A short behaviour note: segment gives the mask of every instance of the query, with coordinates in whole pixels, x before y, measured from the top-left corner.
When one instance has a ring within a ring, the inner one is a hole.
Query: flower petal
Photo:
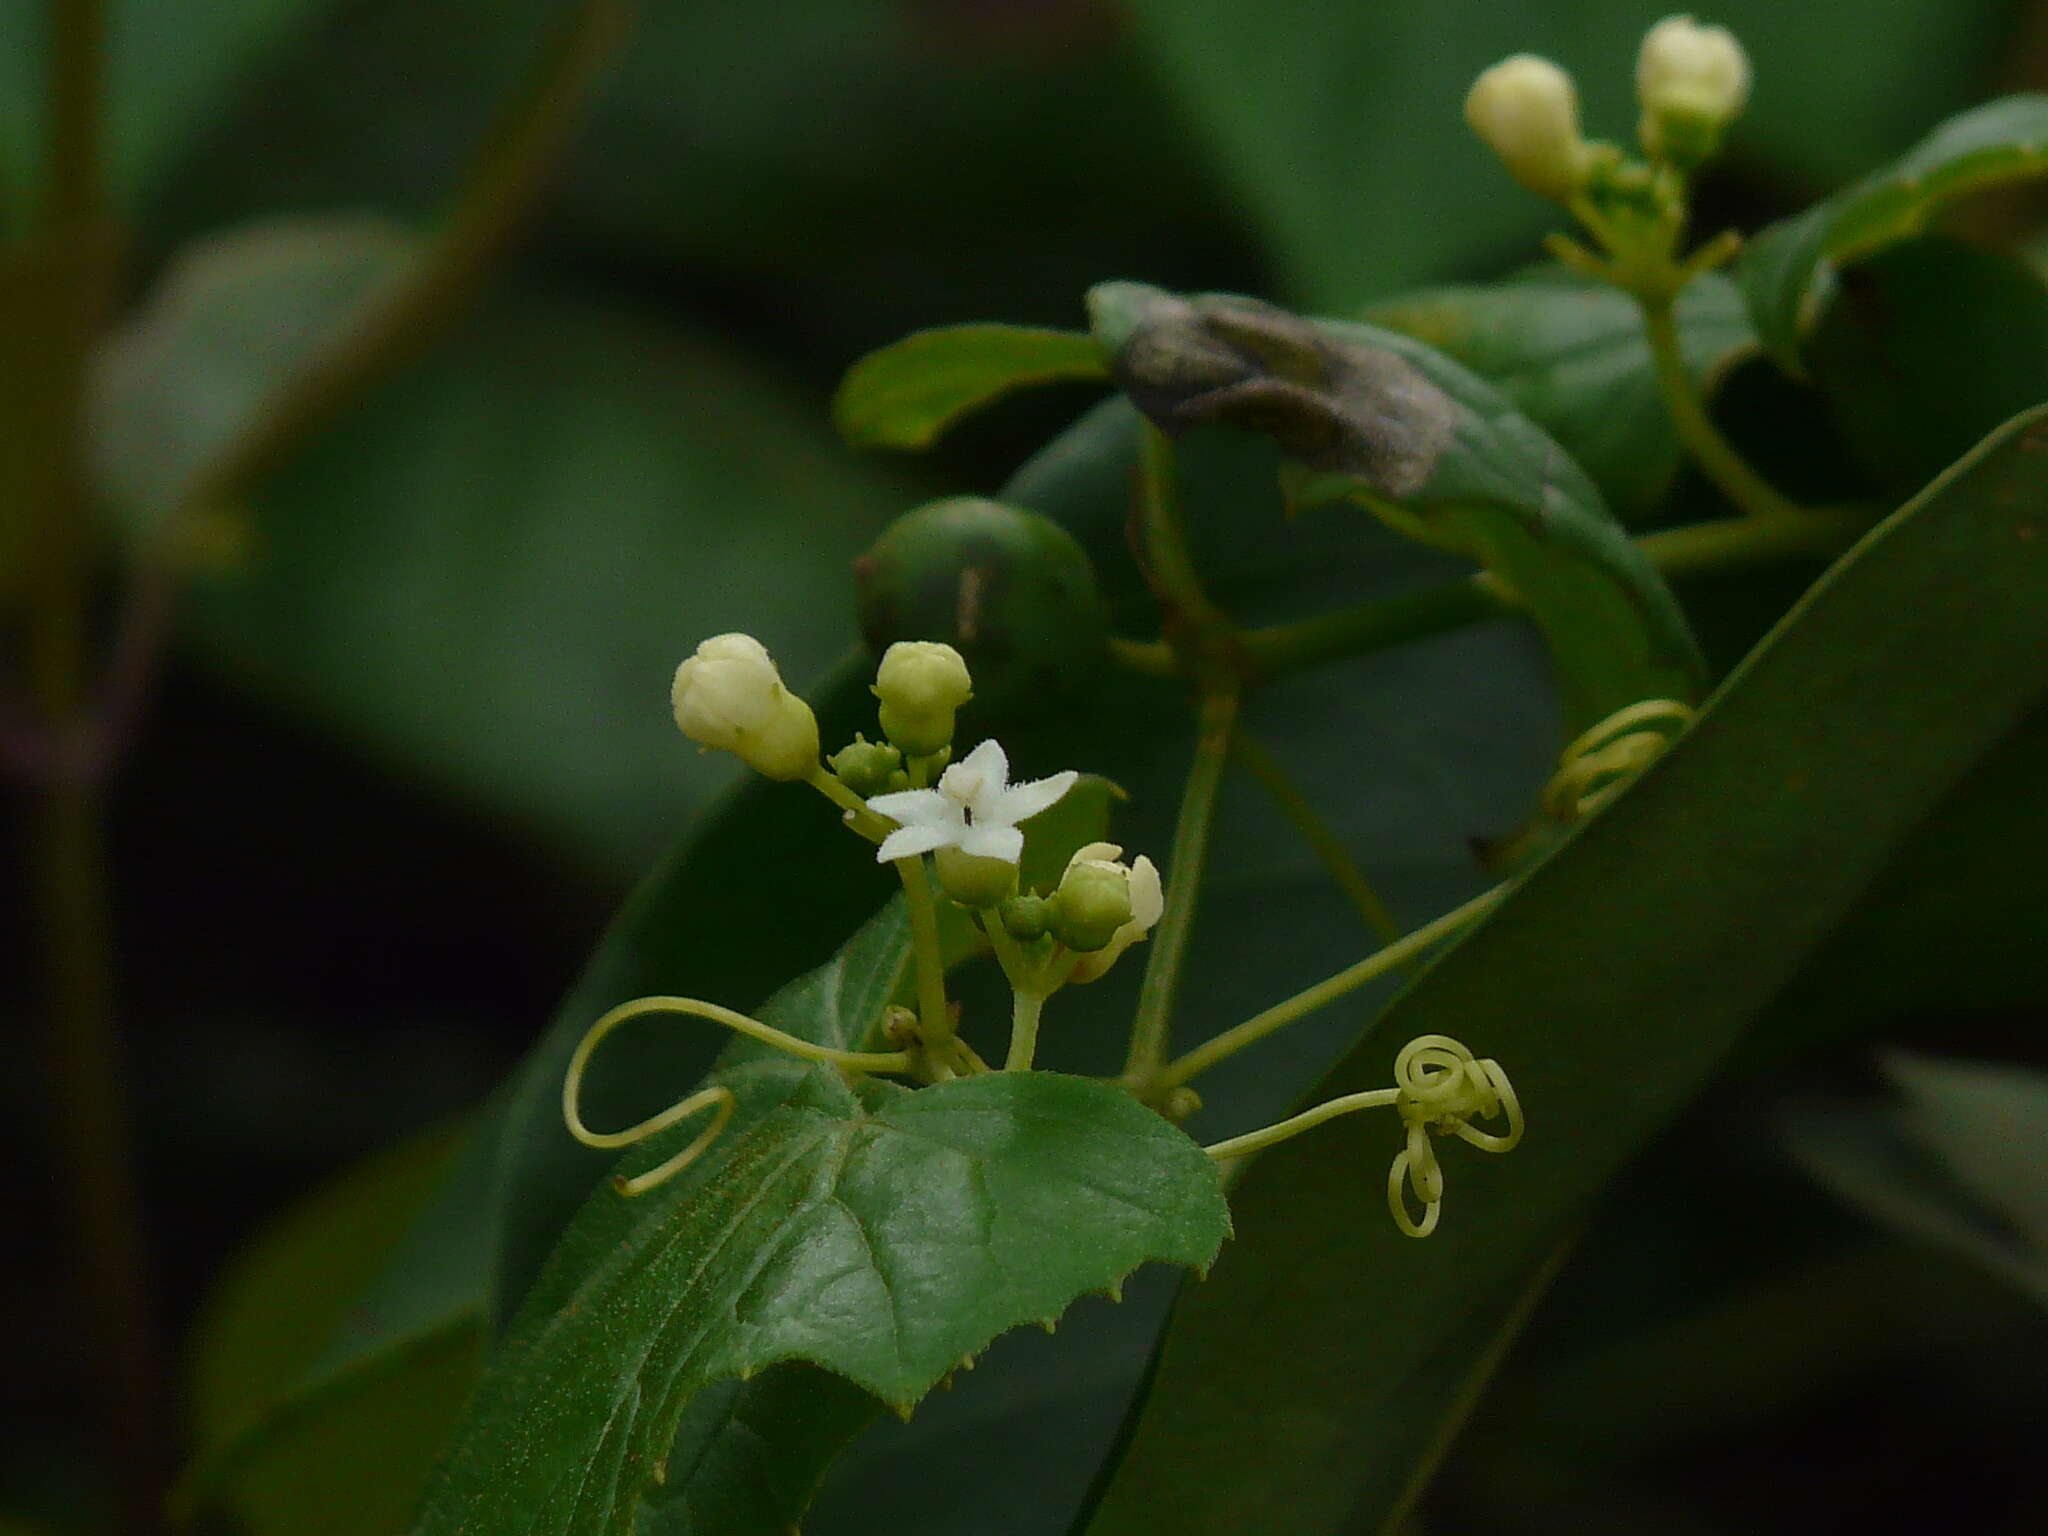
[[[955,841],[951,829],[926,825],[901,827],[887,836],[877,850],[877,862],[882,863],[927,852]]]
[[[1013,827],[996,824],[977,824],[967,828],[959,837],[956,845],[966,854],[996,859],[1015,865],[1021,857],[1024,841],[1022,833]]]
[[[934,789],[898,791],[873,797],[868,801],[869,808],[906,826],[944,826],[962,819],[956,804]]]
[[[1043,779],[1024,783],[1009,788],[1002,794],[994,815],[982,818],[977,806],[977,818],[998,821],[1012,825],[1038,814],[1058,801],[1078,782],[1079,774],[1071,769]]]

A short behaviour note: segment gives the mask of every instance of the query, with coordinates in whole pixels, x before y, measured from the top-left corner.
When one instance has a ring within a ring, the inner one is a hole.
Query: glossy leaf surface
[[[1507,281],[1426,289],[1373,304],[1361,317],[1438,349],[1497,387],[1580,465],[1623,519],[1640,518],[1657,508],[1677,476],[1684,454],[1658,393],[1638,305],[1619,289],[1555,268],[1541,268]],[[1704,396],[1711,396],[1726,373],[1757,345],[1738,291],[1727,277],[1710,273],[1686,287],[1675,315],[1688,368]]]
[[[2048,284],[2019,258],[1942,237],[1927,237],[1893,247],[1841,273],[1826,311],[1807,344],[1806,361],[1849,450],[1877,483],[1895,496],[1910,495],[1997,424],[2048,397]]]
[[[1528,1272],[1567,1235],[1611,1176],[1703,1083],[1744,1027],[1844,913],[1927,809],[2048,689],[2048,628],[2038,596],[2048,578],[2048,418],[2039,412],[2009,425],[1847,555],[1715,694],[1693,729],[1423,974],[1321,1086],[1333,1094],[1380,1085],[1397,1046],[1420,1032],[1450,1032],[1504,1064],[1529,1115],[1529,1138],[1510,1155],[1448,1164],[1444,1224],[1427,1243],[1408,1242],[1386,1220],[1379,1177],[1399,1138],[1365,1114],[1263,1154],[1234,1190],[1240,1241],[1210,1284],[1187,1295],[1165,1342],[1148,1410],[1091,1529],[1098,1536],[1157,1530],[1326,1529],[1348,1512],[1374,1526],[1396,1515],[1409,1477],[1456,1410],[1439,1350],[1463,1320],[1500,1306],[1502,1285]],[[1340,1308],[1362,1324],[1333,1332],[1323,1320]]]
[[[465,1427],[427,1494],[415,1532],[631,1532],[641,1493],[663,1475],[679,1412],[699,1389],[789,1359],[809,1359],[904,1409],[1010,1326],[1053,1319],[1083,1292],[1112,1288],[1148,1259],[1205,1267],[1230,1228],[1215,1167],[1185,1136],[1111,1086],[1050,1074],[992,1074],[915,1091],[876,1082],[852,1092],[830,1069],[818,1069],[754,1125],[684,1197],[661,1190],[634,1209],[604,1189],[578,1218],[478,1392]]]
[[[1652,566],[1621,530],[1587,475],[1496,388],[1440,352],[1405,335],[1357,323],[1309,320],[1234,294],[1179,297],[1139,283],[1099,284],[1088,296],[1094,328],[1126,393],[1171,437],[1210,423],[1273,437],[1286,457],[1290,504],[1306,509],[1349,500],[1369,508],[1399,532],[1475,560],[1517,594],[1553,651],[1569,735],[1640,699],[1693,699],[1703,686],[1704,664],[1677,603]]]
[[[1899,159],[1804,212],[1768,228],[1753,241],[1737,270],[1761,342],[1789,371],[1804,373],[1803,344],[1839,270],[1924,231],[1948,203],[1967,193],[2011,181],[2037,176],[2048,169],[2048,94],[2004,97],[1949,119]]]
[[[841,435],[856,446],[907,449],[929,448],[955,421],[1019,389],[1056,382],[1106,380],[1108,371],[1093,339],[1085,333],[989,323],[954,326],[918,332],[862,358],[848,371],[834,401],[834,417]]]

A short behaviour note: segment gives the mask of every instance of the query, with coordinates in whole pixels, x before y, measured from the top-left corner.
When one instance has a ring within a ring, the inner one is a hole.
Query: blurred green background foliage
[[[829,392],[855,357],[911,328],[980,318],[1078,326],[1083,289],[1106,277],[1257,293],[1318,312],[1354,314],[1421,287],[1491,278],[1532,259],[1555,210],[1514,188],[1458,115],[1471,76],[1510,51],[1548,52],[1577,73],[1593,133],[1629,132],[1631,56],[1660,3],[1473,0],[647,0],[511,256],[449,329],[225,515],[240,534],[190,593],[167,681],[114,800],[123,996],[167,1328],[182,1339],[231,1251],[324,1176],[475,1107],[534,1038],[620,895],[734,783],[735,765],[688,751],[661,702],[673,665],[705,634],[745,628],[768,641],[794,684],[820,677],[858,639],[849,564],[892,516],[935,495],[986,493],[1093,397],[1075,389],[1010,402],[915,461],[852,452],[831,433]],[[1708,1100],[1632,1174],[1574,1262],[1445,1483],[1432,1530],[1923,1531],[1935,1517],[2017,1532],[2048,1524],[2037,1472],[2044,1339],[2037,1310],[1978,1264],[1886,1240],[1783,1168],[1777,1091],[1755,1081]],[[110,169],[128,246],[120,327],[103,361],[104,491],[121,527],[144,530],[174,488],[181,453],[245,411],[252,383],[433,228],[493,112],[563,10],[559,0],[123,0],[112,6]],[[1755,102],[1703,191],[1705,222],[1755,229],[1913,143],[1938,119],[1996,91],[2048,83],[2048,8],[2014,0],[1730,0],[1716,9],[1758,62]],[[1381,735],[1369,804],[1338,818],[1398,867],[1389,887],[1417,917],[1462,888],[1445,848],[1500,831],[1550,753],[1547,684],[1530,649],[1507,642],[1358,676]],[[1,1270],[0,1511],[55,1533],[103,1529],[25,1031],[1,1042],[11,1262]],[[0,217],[19,218],[40,136],[41,6],[0,0]],[[1891,1039],[1956,1054],[2039,1055],[2038,1015],[1998,986],[1969,1014],[1859,1005]],[[836,1488],[815,1530],[1028,1531],[938,1479],[874,1515]],[[1827,425],[1809,394],[1738,369],[1719,407],[1761,462]],[[1695,621],[1724,665],[1798,588],[1752,577],[1710,584]],[[22,894],[7,888],[0,1005],[33,1006]],[[1222,834],[1252,903],[1275,825],[1247,816]],[[1794,1090],[1860,1090],[1868,1055],[1846,1051],[1803,1064]],[[1323,799],[1348,794],[1345,753],[1287,738]],[[2040,220],[2028,195],[1970,209],[1964,229],[2027,234]],[[1311,519],[1272,563],[1297,574],[1349,537]],[[1020,1347],[1012,1402],[1061,1404],[1063,1385]],[[1251,568],[1232,595],[1255,612],[1267,569],[1212,526],[1206,552]],[[2038,784],[2015,784],[2018,846],[2046,851]],[[1845,317],[1816,367],[1870,367]],[[910,1440],[862,1463],[893,1485],[920,1454]],[[1312,1075],[1312,1042],[1277,1074],[1276,1102]],[[1179,752],[1176,715],[1129,724]],[[1133,808],[1158,848],[1171,806]],[[1854,441],[1889,442],[1884,418],[1841,428]],[[1647,1379],[1663,1413],[1621,1413]],[[152,394],[172,356],[180,389]]]

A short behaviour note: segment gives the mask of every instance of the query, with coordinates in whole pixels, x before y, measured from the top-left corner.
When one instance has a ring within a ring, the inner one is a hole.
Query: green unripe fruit
[[[888,791],[902,764],[901,751],[887,743],[871,743],[857,735],[855,741],[827,760],[829,766],[837,777],[858,795],[868,798]]]
[[[1052,899],[1052,931],[1068,948],[1085,953],[1103,949],[1133,914],[1128,870],[1108,861],[1078,860],[1069,867]]]
[[[902,640],[942,641],[958,651],[971,671],[980,719],[1032,713],[1029,706],[1068,698],[1101,675],[1107,647],[1108,615],[1088,556],[1063,528],[1035,513],[984,498],[962,497],[930,503],[900,517],[855,564],[863,635],[877,653]]]

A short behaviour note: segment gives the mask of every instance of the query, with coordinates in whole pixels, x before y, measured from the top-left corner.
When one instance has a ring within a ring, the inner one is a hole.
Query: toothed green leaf
[[[1026,1322],[1052,1320],[1083,1293],[1109,1290],[1147,1260],[1206,1267],[1229,1231],[1216,1167],[1185,1135],[1117,1089],[1099,1081],[1046,1073],[991,1074],[914,1090],[873,1080],[851,1089],[831,1068],[813,1069],[701,1178],[683,1178],[630,1202],[604,1187],[584,1207],[495,1360],[425,1498],[414,1536],[632,1532],[641,1498],[662,1478],[684,1409],[703,1390],[796,1359],[827,1368],[902,1412],[1000,1333]],[[647,1168],[675,1149],[672,1137],[629,1156],[625,1169]]]

